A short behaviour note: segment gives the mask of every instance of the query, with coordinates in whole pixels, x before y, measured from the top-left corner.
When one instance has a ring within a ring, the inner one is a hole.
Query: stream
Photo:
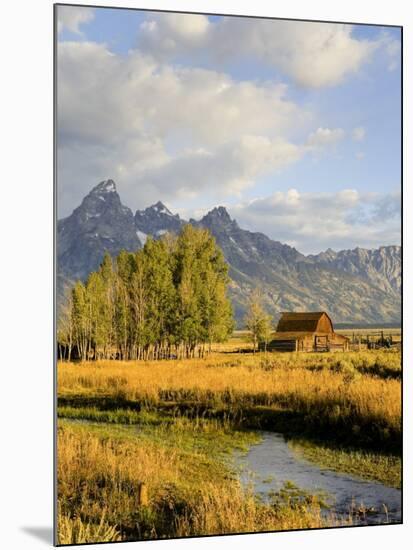
[[[264,500],[269,500],[271,492],[278,491],[283,488],[286,482],[291,482],[300,489],[313,494],[321,493],[325,502],[330,506],[326,513],[333,511],[339,517],[347,518],[352,513],[354,524],[360,525],[386,523],[401,523],[401,491],[374,481],[367,481],[345,474],[322,468],[298,456],[291,450],[282,434],[264,431],[259,431],[262,441],[252,446],[246,455],[237,457],[236,461],[240,469],[240,481],[245,486],[253,483],[254,492]],[[365,507],[367,512],[359,511]]]

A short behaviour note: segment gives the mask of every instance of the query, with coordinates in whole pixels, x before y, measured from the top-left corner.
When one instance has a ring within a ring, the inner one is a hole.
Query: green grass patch
[[[161,417],[160,413],[144,410],[136,410],[119,408],[114,410],[103,410],[93,406],[92,407],[84,406],[79,407],[67,406],[58,406],[57,417],[62,418],[114,424],[131,425],[135,424],[158,425],[163,421],[167,421],[167,419]]]
[[[79,424],[91,432],[106,438],[124,438],[137,441],[153,443],[174,448],[182,452],[200,452],[217,457],[232,457],[233,451],[246,452],[251,445],[259,442],[261,438],[257,433],[250,430],[235,429],[231,423],[220,419],[182,416],[175,410],[172,415],[161,411],[111,410],[107,411],[93,408],[58,407],[59,425],[70,424]]]
[[[401,488],[401,457],[399,456],[369,452],[364,450],[359,450],[329,446],[326,443],[320,444],[307,440],[293,439],[287,442],[295,453],[318,465],[332,470],[349,474],[365,479],[377,481],[391,487]]]

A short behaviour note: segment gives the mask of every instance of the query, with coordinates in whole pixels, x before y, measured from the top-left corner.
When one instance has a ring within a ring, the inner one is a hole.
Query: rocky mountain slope
[[[214,235],[230,266],[230,274],[232,281],[230,293],[237,319],[241,319],[245,310],[248,296],[252,289],[258,287],[262,290],[268,311],[276,317],[280,311],[325,310],[331,314],[335,322],[362,323],[389,322],[397,322],[400,317],[400,247],[383,247],[377,251],[363,251],[364,262],[354,260],[360,255],[355,251],[344,251],[348,254],[337,253],[339,260],[334,264],[313,256],[306,257],[290,246],[272,240],[261,233],[251,232],[241,229],[222,206],[214,209],[198,222],[191,222],[208,228]]]
[[[343,250],[337,253],[330,249],[317,255],[309,256],[309,258],[319,265],[331,268],[361,277],[369,281],[380,289],[390,293],[394,291],[399,295],[401,287],[401,246],[386,246],[371,250],[356,247],[354,250]]]
[[[328,250],[317,255],[305,256],[294,248],[271,239],[261,233],[244,230],[229,215],[224,207],[216,207],[200,220],[189,220],[192,225],[208,228],[217,240],[229,265],[231,281],[229,290],[236,317],[240,325],[245,312],[249,294],[257,287],[261,289],[268,312],[277,317],[280,311],[325,310],[329,312],[336,323],[395,323],[400,321],[401,253],[399,246],[380,247],[376,250],[357,249],[337,252]],[[143,245],[148,235],[159,238],[167,232],[178,233],[186,221],[175,215],[161,202],[132,214],[130,209],[122,205],[112,179],[101,183],[91,191],[72,215],[58,222],[58,280],[85,279],[89,272],[97,268],[106,249],[114,256],[122,249],[137,250]]]
[[[106,250],[112,255],[117,255],[122,248],[133,251],[142,247],[141,243],[136,233],[134,217],[132,211],[121,203],[115,184],[112,180],[107,180],[98,184],[83,200],[80,206],[75,209],[71,215],[57,222],[57,258],[58,276],[63,276],[70,280],[85,279],[89,273],[98,267]]]

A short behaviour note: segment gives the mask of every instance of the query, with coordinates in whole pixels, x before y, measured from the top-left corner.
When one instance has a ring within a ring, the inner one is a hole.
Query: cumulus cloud
[[[224,17],[212,20],[202,15],[176,14],[148,14],[139,29],[138,48],[124,55],[113,54],[105,45],[86,41],[58,43],[58,162],[59,216],[70,214],[93,185],[108,177],[115,179],[123,202],[133,208],[142,208],[159,199],[182,206],[224,203],[231,196],[242,202],[244,189],[252,196],[252,188],[261,177],[273,175],[307,155],[333,149],[347,134],[342,128],[317,127],[310,112],[289,98],[289,87],[279,83],[280,75],[287,75],[300,86],[311,88],[334,86],[359,71],[378,49],[386,53],[390,71],[400,56],[399,42],[384,34],[374,41],[356,38],[350,25],[244,19]],[[363,195],[352,189],[334,193],[302,193],[292,189],[229,208],[243,227],[262,231],[275,239],[287,242],[306,252],[318,251],[321,247],[344,248],[356,245],[374,246],[398,241],[400,232],[400,196]],[[61,5],[58,9],[58,29],[82,35],[82,27],[94,18],[94,10]],[[229,64],[255,61],[259,69],[265,64],[273,69],[273,81],[254,80],[240,81],[225,72]],[[362,142],[366,134],[365,127],[350,128],[346,131],[355,142]],[[360,150],[355,156],[360,159],[365,155]]]
[[[365,137],[366,133],[366,132],[365,128],[360,126],[353,129],[352,133],[352,137],[354,141],[363,141]]]
[[[382,48],[387,57],[387,67],[389,71],[393,71],[397,69],[400,65],[401,59],[401,42],[393,37],[388,33],[384,32],[380,40]]]
[[[353,189],[347,189],[333,193],[324,192],[312,193],[302,193],[294,189],[284,192],[276,192],[270,196],[242,203],[229,208],[230,213],[236,218],[240,226],[255,231],[260,231],[276,240],[288,243],[304,253],[314,253],[330,247],[336,250],[358,246],[371,248],[387,244],[400,244],[400,222],[401,200],[400,193],[387,194],[367,193],[363,194]]]
[[[202,149],[189,149],[169,160],[156,169],[146,172],[144,176],[146,184],[150,185],[163,196],[195,197],[203,192],[213,190],[217,196],[234,195],[239,195],[241,191],[253,185],[257,177],[269,173],[273,173],[285,166],[299,159],[303,153],[301,148],[280,138],[273,140],[260,136],[244,136],[237,140],[215,147],[213,151]]]
[[[187,54],[190,47],[191,56],[198,59],[210,58],[215,62],[225,63],[238,59],[240,55],[256,59],[279,69],[301,86],[312,88],[337,85],[350,75],[359,71],[363,64],[369,61],[374,51],[383,44],[383,40],[368,40],[355,38],[352,25],[323,23],[223,17],[213,23],[204,15],[150,14],[139,30],[139,47],[150,54],[163,59]]]
[[[320,127],[314,132],[310,134],[307,141],[307,145],[312,148],[318,148],[333,145],[340,141],[344,138],[345,133],[343,129],[339,128],[333,129]]]
[[[171,13],[152,16],[147,20],[142,23],[139,30],[142,38],[141,45],[145,50],[155,53],[157,57],[168,57],[174,54],[178,53],[187,48],[195,48],[202,47],[205,41],[208,40],[208,35],[211,25],[207,16],[192,14],[181,14]]]
[[[58,43],[58,159],[61,214],[67,215],[79,202],[90,187],[101,178],[112,177],[117,181],[123,200],[133,208],[146,206],[149,201],[188,194],[193,196],[208,188],[223,196],[239,192],[252,184],[257,177],[274,172],[298,160],[306,151],[306,144],[295,144],[288,135],[312,119],[308,113],[286,98],[286,86],[269,83],[239,82],[220,72],[203,69],[168,66],[136,50],[126,56],[114,55],[104,45],[83,41]]]
[[[61,6],[63,5],[57,7],[57,17],[58,33],[62,32],[64,28],[75,34],[83,34],[79,27],[93,20],[95,14],[94,9],[86,7],[68,6]]]

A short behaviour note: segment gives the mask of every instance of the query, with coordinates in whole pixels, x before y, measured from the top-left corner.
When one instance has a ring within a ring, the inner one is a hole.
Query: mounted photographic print
[[[166,539],[230,534],[394,524],[402,522],[401,485],[402,442],[401,423],[402,334],[401,317],[401,61],[402,27],[186,13],[57,4],[55,10],[56,336],[55,541],[57,545]]]

